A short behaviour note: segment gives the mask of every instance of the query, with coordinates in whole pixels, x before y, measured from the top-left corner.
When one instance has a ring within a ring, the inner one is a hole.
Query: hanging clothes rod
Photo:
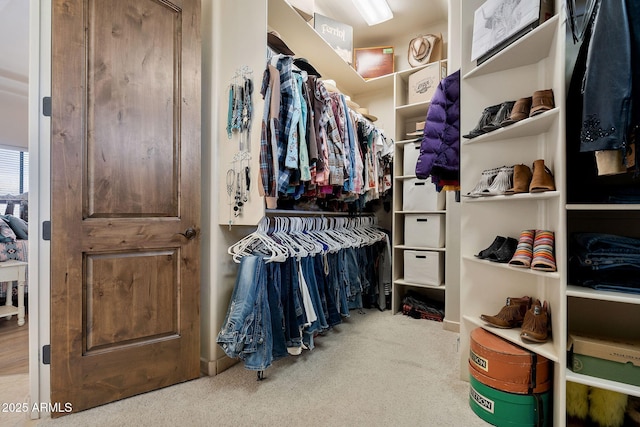
[[[345,212],[317,211],[294,210],[282,209],[265,209],[265,216],[320,216],[318,217],[327,216],[357,217],[364,216],[374,216],[374,213],[368,212],[355,213]]]

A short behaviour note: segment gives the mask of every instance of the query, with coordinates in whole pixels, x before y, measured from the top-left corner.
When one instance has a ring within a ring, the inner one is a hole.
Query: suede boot
[[[527,296],[520,298],[507,297],[505,306],[495,315],[487,315],[483,314],[480,316],[482,320],[496,327],[505,329],[514,328],[521,325],[524,319],[525,314],[531,305],[531,298]]]
[[[536,160],[533,164],[533,169],[531,182],[529,188],[529,192],[534,193],[549,191],[553,191],[556,190],[553,175],[548,167],[546,167],[543,159],[539,159],[541,160]]]
[[[531,170],[528,166],[523,164],[514,165],[513,180],[513,187],[509,189],[504,194],[509,195],[529,192],[529,188],[532,178],[532,174]]]

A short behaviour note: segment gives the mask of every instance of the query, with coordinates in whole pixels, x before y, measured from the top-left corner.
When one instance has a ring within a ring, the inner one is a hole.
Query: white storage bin
[[[420,142],[413,142],[411,143],[406,143],[404,147],[403,158],[403,175],[415,175],[416,164],[420,153]]]
[[[441,214],[406,214],[404,220],[404,232],[405,240],[404,244],[407,246],[419,247],[440,248],[445,247],[445,217]]]
[[[436,211],[445,209],[445,198],[443,192],[437,193],[435,185],[431,182],[431,178],[424,180],[414,178],[403,181],[403,211]]]
[[[409,283],[427,285],[439,286],[443,284],[444,260],[443,253],[431,251],[422,251],[404,250],[404,280]]]

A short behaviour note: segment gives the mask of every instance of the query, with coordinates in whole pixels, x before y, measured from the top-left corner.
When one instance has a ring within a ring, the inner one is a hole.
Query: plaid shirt
[[[344,184],[345,177],[344,152],[344,146],[340,134],[333,107],[335,102],[333,97],[328,92],[323,113],[326,117],[325,127],[326,125],[327,139],[328,163],[330,174],[330,184],[340,186]]]
[[[280,74],[280,97],[281,97],[279,118],[281,126],[279,130],[277,155],[279,168],[279,173],[277,186],[280,193],[286,193],[289,185],[291,171],[285,167],[288,141],[292,130],[292,119],[294,115],[294,103],[293,101],[294,91],[293,87],[295,83],[292,72],[292,67],[293,59],[291,56],[277,55],[277,68]]]

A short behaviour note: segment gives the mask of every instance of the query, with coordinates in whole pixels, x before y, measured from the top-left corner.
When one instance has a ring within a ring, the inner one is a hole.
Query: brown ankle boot
[[[505,192],[506,195],[516,194],[523,193],[528,193],[530,184],[532,177],[532,173],[530,168],[524,164],[514,165],[513,182],[513,187]]]
[[[546,342],[548,338],[550,327],[550,318],[547,300],[542,305],[538,299],[535,304],[526,312],[522,326],[522,330],[520,334],[521,338],[525,341],[540,343]]]
[[[525,314],[531,305],[531,298],[527,296],[520,298],[507,297],[505,306],[501,309],[499,313],[493,316],[482,314],[481,319],[495,327],[508,329],[516,327],[522,324]]]
[[[533,169],[531,182],[529,188],[529,192],[534,193],[542,192],[547,191],[554,191],[555,189],[554,178],[549,168],[544,165],[544,160],[540,159],[533,162]]]

